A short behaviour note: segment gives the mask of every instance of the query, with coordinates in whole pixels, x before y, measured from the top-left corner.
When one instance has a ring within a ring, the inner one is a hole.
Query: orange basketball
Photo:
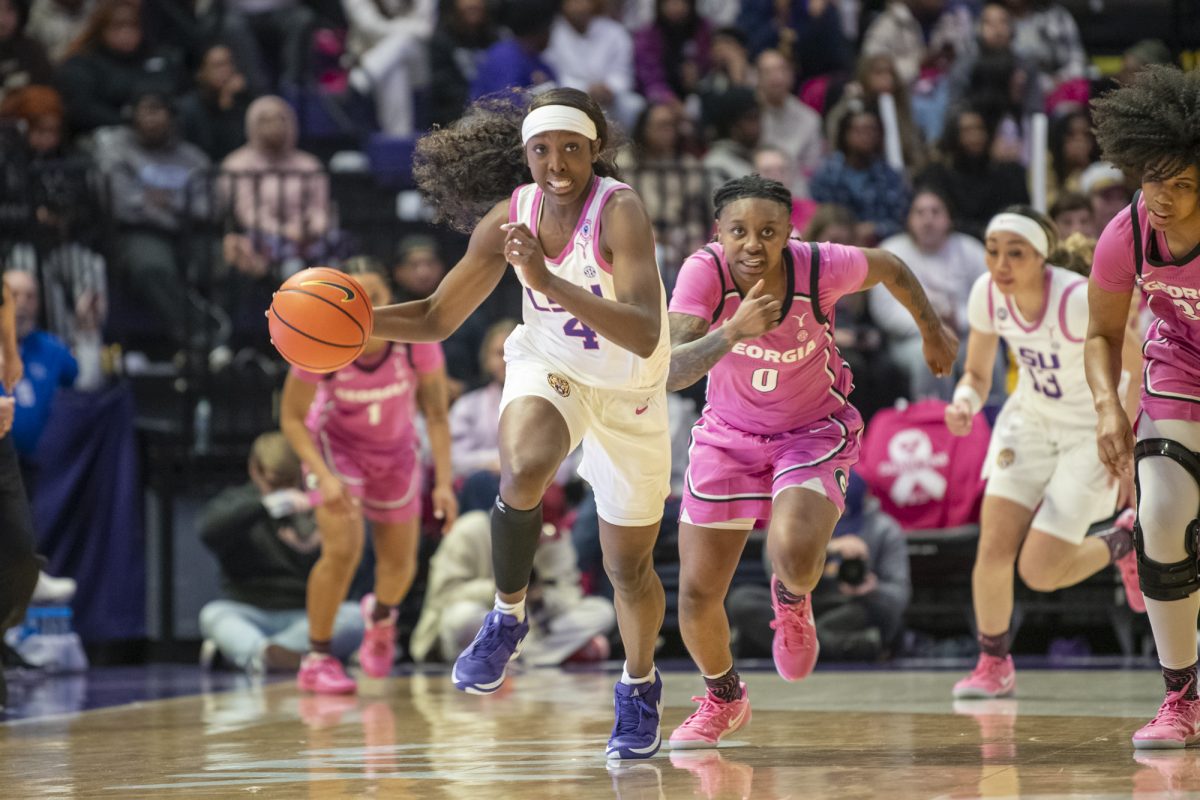
[[[288,362],[302,369],[320,373],[332,372],[349,364],[361,354],[373,328],[373,311],[370,300],[361,285],[352,276],[328,267],[315,267],[301,271],[285,281],[273,298],[268,316],[271,340],[275,347]]]

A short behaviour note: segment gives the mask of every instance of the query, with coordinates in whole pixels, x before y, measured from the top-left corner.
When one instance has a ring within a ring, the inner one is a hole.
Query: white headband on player
[[[531,137],[550,131],[566,131],[580,134],[593,141],[598,138],[597,128],[592,119],[582,110],[567,105],[545,105],[532,110],[524,118],[522,126],[522,141],[525,145]]]
[[[1016,234],[1026,239],[1035,250],[1044,258],[1048,257],[1049,251],[1049,240],[1044,228],[1036,221],[1021,214],[1007,212],[999,214],[992,218],[987,227],[985,237],[997,232],[1004,232]]]

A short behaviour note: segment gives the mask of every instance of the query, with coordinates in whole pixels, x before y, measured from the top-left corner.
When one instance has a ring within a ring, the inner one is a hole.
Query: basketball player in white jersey
[[[493,558],[497,589],[495,608],[474,641],[456,661],[452,680],[463,691],[484,695],[500,689],[509,661],[518,655],[526,632],[525,595],[542,526],[541,496],[564,458],[582,442],[581,474],[592,486],[598,507],[605,566],[616,593],[615,604],[628,661],[615,693],[616,722],[606,752],[613,758],[648,758],[658,750],[662,684],[653,665],[653,648],[665,610],[664,592],[652,566],[652,552],[669,487],[670,453],[665,388],[670,352],[665,292],[656,266],[652,228],[641,200],[614,176],[606,121],[600,108],[583,91],[557,88],[537,96],[527,110],[506,99],[482,99],[452,128],[433,132],[418,142],[415,173],[419,184],[446,222],[473,229],[467,253],[427,300],[376,309],[373,336],[402,342],[445,339],[486,299],[511,263],[524,286],[523,321],[506,342],[507,373],[501,406],[500,433],[501,485],[492,516]]]
[[[1088,327],[1087,280],[1082,274],[1055,265],[1073,259],[1085,270],[1091,260],[1059,247],[1053,222],[1031,208],[1017,205],[994,217],[987,228],[985,242],[988,273],[976,280],[969,297],[968,314],[970,327],[965,372],[946,411],[947,426],[957,435],[967,435],[988,394],[999,341],[1003,339],[1019,366],[1018,384],[997,419],[984,469],[987,480],[977,554],[972,577],[974,608],[981,651],[975,670],[953,687],[955,698],[1009,697],[1015,690],[1015,672],[1009,651],[1014,565],[1029,588],[1048,592],[1078,583],[1113,562],[1119,568],[1131,606],[1143,611],[1131,532],[1132,522],[1105,535],[1084,539],[1090,524],[1115,510],[1120,488],[1107,474],[1096,453],[1096,414],[1084,371],[1084,338]],[[1137,384],[1139,357],[1136,347],[1128,347],[1125,369]],[[1136,406],[1136,386],[1126,394],[1131,412]]]

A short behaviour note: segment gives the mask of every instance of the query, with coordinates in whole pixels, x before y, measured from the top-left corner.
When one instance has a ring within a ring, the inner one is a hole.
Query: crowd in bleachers
[[[989,217],[1008,206],[1043,197],[1062,232],[1095,236],[1132,195],[1130,178],[1100,162],[1086,102],[1147,64],[1172,62],[1171,50],[1155,39],[1130,45],[1116,74],[1100,75],[1067,8],[1043,0],[439,0],[0,0],[0,255],[7,269],[37,274],[43,295],[42,324],[76,351],[80,388],[95,388],[114,367],[103,351],[109,341],[164,357],[191,352],[217,370],[245,347],[271,355],[261,315],[280,279],[307,265],[336,263],[365,251],[388,261],[398,300],[428,296],[461,244],[427,228],[423,211],[355,227],[369,216],[351,189],[366,179],[398,210],[414,137],[433,125],[452,125],[474,98],[507,90],[568,86],[588,91],[627,135],[618,163],[649,209],[667,290],[684,258],[711,236],[711,190],[725,180],[758,171],[791,187],[796,236],[893,250],[918,274],[937,310],[965,341],[967,292],[984,267],[980,237]],[[485,507],[495,490],[494,430],[477,417],[498,404],[496,335],[520,309],[512,286],[497,293],[446,346],[464,509]],[[878,290],[843,301],[838,314],[839,347],[856,372],[855,401],[867,417],[900,398],[949,397],[957,377],[935,381],[924,368],[918,331],[889,295]],[[588,525],[588,501],[564,474],[561,526]],[[603,571],[580,552],[581,587],[603,583]],[[456,641],[455,634],[426,632],[425,648]],[[1035,131],[1041,114],[1049,121],[1044,153]],[[894,644],[896,624],[889,620],[878,649]],[[389,157],[399,159],[398,179],[380,171]],[[1047,165],[1040,187],[1030,166],[1042,159]]]

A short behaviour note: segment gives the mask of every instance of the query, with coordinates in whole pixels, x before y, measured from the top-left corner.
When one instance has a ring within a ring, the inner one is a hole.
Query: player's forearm
[[[705,375],[727,354],[732,350],[737,341],[729,336],[729,325],[723,325],[699,339],[674,347],[672,351],[667,386],[667,391],[677,391],[692,385]]]
[[[449,487],[453,486],[453,474],[451,452],[451,437],[447,418],[437,419],[427,419],[427,430],[434,462],[435,480],[435,485]]]
[[[1121,366],[1122,341],[1113,341],[1111,337],[1103,333],[1089,333],[1085,345],[1085,373],[1092,392],[1096,411],[1101,413],[1122,405],[1118,389]]]
[[[552,282],[544,293],[564,309],[605,339],[643,358],[647,358],[653,354],[659,343],[662,323],[660,306],[656,304],[639,305],[603,298],[588,290],[557,277],[553,277]]]
[[[429,299],[425,299],[375,308],[372,337],[395,342],[440,342],[449,335],[434,305]]]
[[[920,329],[923,335],[927,335],[931,332],[940,330],[942,322],[929,300],[921,284],[905,263],[894,255],[891,260],[892,266],[882,281],[889,292],[909,313]]]

